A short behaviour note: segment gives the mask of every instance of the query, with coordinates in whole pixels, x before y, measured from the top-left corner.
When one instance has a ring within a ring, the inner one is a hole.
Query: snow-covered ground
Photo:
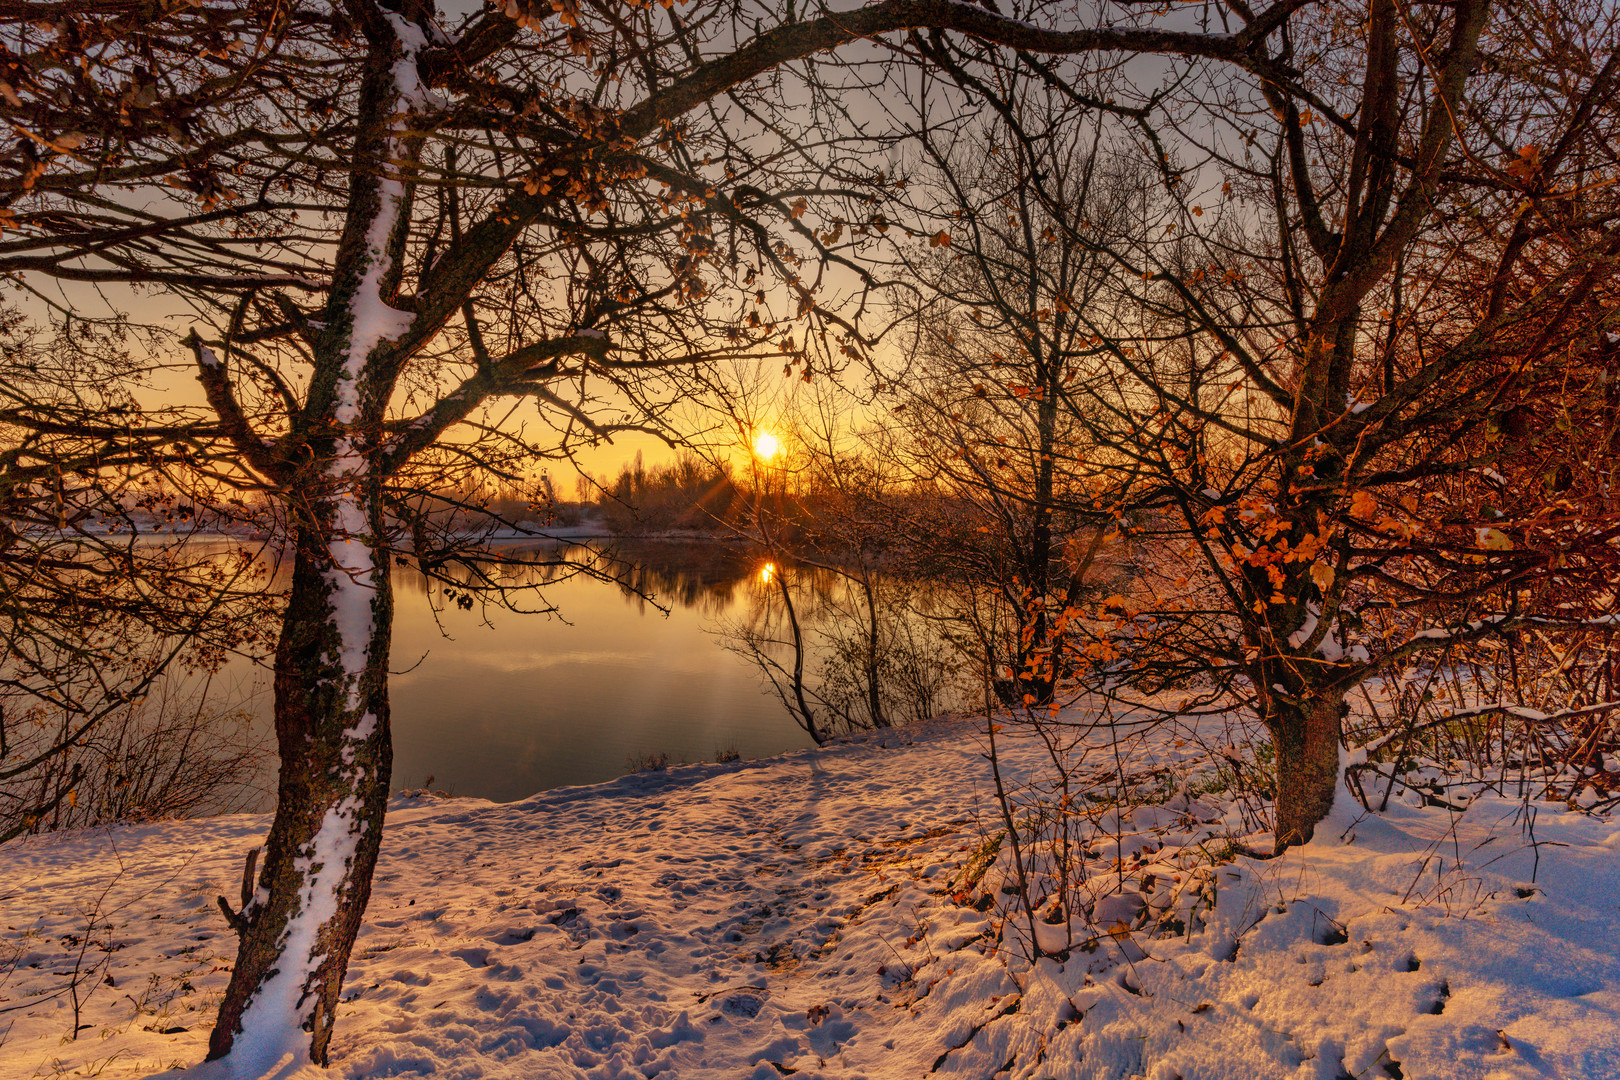
[[[1086,801],[1091,878],[1073,896],[1067,923],[1043,909],[1037,931],[1048,949],[1074,943],[1065,960],[1028,961],[1019,950],[1029,918],[1010,911],[1008,844],[983,873],[1001,826],[979,723],[964,720],[754,762],[681,766],[505,805],[402,795],[392,809],[372,903],[350,968],[331,1067],[336,1077],[559,1078],[995,1077],[1410,1078],[1620,1078],[1620,826],[1557,806],[1480,798],[1464,813],[1399,804],[1374,817],[1344,798],[1313,843],[1275,860],[1225,859],[1221,836],[1252,827],[1214,781],[1195,730],[1157,731],[1102,759],[1169,762],[1195,778],[1123,808],[1096,792]],[[198,1062],[235,947],[213,897],[238,894],[243,856],[263,836],[265,817],[240,816],[35,838],[0,848],[0,1077],[139,1076]],[[1009,726],[1000,737],[1009,780],[1039,776],[1046,749]]]

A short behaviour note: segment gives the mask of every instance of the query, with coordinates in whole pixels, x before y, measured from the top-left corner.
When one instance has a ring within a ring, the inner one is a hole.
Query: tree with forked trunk
[[[1054,388],[1064,417],[1136,491],[1114,484],[1101,500],[1136,510],[1138,538],[1179,554],[1180,570],[1120,611],[1086,612],[1115,630],[1138,684],[1154,690],[1196,677],[1211,701],[1252,705],[1269,732],[1276,757],[1277,850],[1309,840],[1336,797],[1347,692],[1408,658],[1545,621],[1571,621],[1570,592],[1583,593],[1582,618],[1613,618],[1588,601],[1604,594],[1618,523],[1614,501],[1590,495],[1578,505],[1555,477],[1502,498],[1525,460],[1567,437],[1534,424],[1558,400],[1575,416],[1600,414],[1619,339],[1614,190],[1620,167],[1613,11],[1466,1],[1441,6],[1381,1],[1295,6],[1279,39],[1289,79],[1206,69],[1200,78],[1143,86],[1121,68],[1088,93],[1055,62],[1031,55],[1005,59],[969,42],[917,37],[915,47],[996,120],[985,151],[1022,169],[1016,191],[1056,223],[1044,245],[1017,263],[1032,275],[1073,244],[1109,265],[1108,286],[1074,315],[1107,376]],[[1067,197],[1051,134],[1085,123],[1109,124],[1099,146],[1157,168],[1132,228],[1114,231]],[[1003,258],[1006,244],[986,245],[967,201],[941,183],[937,214],[967,263]],[[1018,296],[1000,317],[1032,321],[1034,307]]]
[[[1058,684],[1074,676],[1084,644],[1067,629],[1092,586],[1098,556],[1132,497],[1129,476],[1070,413],[1086,396],[1105,396],[1111,373],[1086,311],[1107,300],[1113,265],[1096,251],[1097,238],[1137,232],[1149,174],[1134,154],[1117,160],[1101,145],[1109,130],[1096,116],[1043,109],[1038,91],[1010,72],[992,72],[984,83],[936,49],[929,55],[936,65],[977,89],[975,108],[934,124],[928,122],[929,97],[919,95],[916,121],[932,184],[915,210],[940,226],[934,248],[895,251],[910,271],[901,280],[929,283],[931,287],[906,291],[914,354],[905,370],[885,372],[909,460],[922,482],[939,487],[949,510],[930,526],[939,571],[985,591],[1003,614],[1007,633],[983,635],[999,655],[985,658],[1002,704],[1016,708],[1052,708]]]

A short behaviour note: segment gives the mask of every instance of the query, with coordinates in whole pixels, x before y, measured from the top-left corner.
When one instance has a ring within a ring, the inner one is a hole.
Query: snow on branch
[[[1620,701],[1607,701],[1591,705],[1555,711],[1549,713],[1526,706],[1502,702],[1455,711],[1387,733],[1362,746],[1358,752],[1361,759],[1356,765],[1365,765],[1371,757],[1399,738],[1405,738],[1415,733],[1466,719],[1495,714],[1506,714],[1532,723],[1547,724],[1601,713],[1620,708]]]

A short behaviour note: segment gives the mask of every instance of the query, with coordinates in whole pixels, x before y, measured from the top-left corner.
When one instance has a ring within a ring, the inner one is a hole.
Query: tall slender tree
[[[1007,705],[1050,706],[1060,670],[1073,667],[1065,630],[1086,587],[1097,553],[1131,499],[1131,473],[1118,458],[1094,453],[1099,447],[1071,411],[1118,390],[1087,309],[1110,301],[1111,260],[1098,254],[1097,244],[1135,234],[1145,228],[1144,188],[1152,180],[1133,154],[1121,157],[1102,144],[1108,129],[1101,116],[1048,109],[1044,88],[1003,70],[980,82],[957,70],[978,91],[975,114],[938,126],[928,123],[926,94],[915,117],[931,183],[917,184],[916,211],[939,226],[928,248],[898,247],[909,285],[901,294],[915,348],[905,369],[885,372],[893,418],[907,431],[906,445],[923,481],[937,486],[954,513],[971,506],[974,542],[964,542],[960,528],[938,528],[950,561],[969,559],[964,578],[995,593],[1012,630],[995,683]]]

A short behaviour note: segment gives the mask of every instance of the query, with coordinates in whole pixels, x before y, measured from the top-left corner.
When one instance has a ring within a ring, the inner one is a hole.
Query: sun
[[[764,461],[768,461],[774,458],[781,450],[781,443],[779,437],[773,432],[767,429],[763,429],[756,433],[753,442],[753,451],[756,457]]]

